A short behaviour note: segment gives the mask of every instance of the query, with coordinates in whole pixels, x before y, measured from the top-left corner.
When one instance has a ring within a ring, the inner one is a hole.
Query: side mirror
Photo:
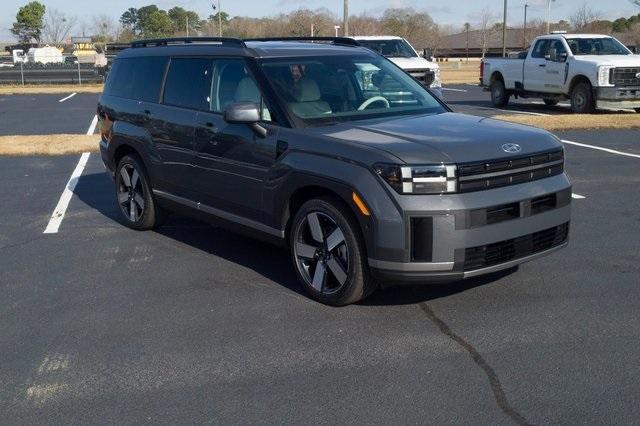
[[[564,52],[558,56],[559,63],[560,62],[566,62],[568,58],[568,53]]]
[[[261,120],[259,107],[256,103],[250,102],[237,102],[229,105],[224,113],[224,120],[229,123],[234,124],[244,124],[248,125],[258,134],[264,138],[267,134],[267,130],[257,123]]]
[[[548,54],[544,56],[544,59],[548,61],[551,61],[551,55]]]

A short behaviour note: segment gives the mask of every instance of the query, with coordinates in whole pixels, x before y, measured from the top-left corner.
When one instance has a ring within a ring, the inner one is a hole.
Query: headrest
[[[235,93],[234,98],[235,102],[258,102],[260,98],[260,93],[258,88],[252,78],[248,77],[244,77],[238,84]]]
[[[294,95],[295,99],[299,102],[312,102],[320,100],[321,96],[319,88],[317,84],[314,80],[304,77],[299,80],[294,91]]]

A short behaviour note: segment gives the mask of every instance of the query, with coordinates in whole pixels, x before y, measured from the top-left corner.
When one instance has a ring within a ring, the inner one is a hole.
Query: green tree
[[[142,32],[145,37],[161,37],[171,35],[174,31],[174,26],[172,21],[165,10],[157,10],[152,12],[141,21]]]
[[[119,20],[120,22],[125,28],[134,32],[139,30],[139,26],[138,9],[134,8],[130,8],[122,14]]]
[[[32,1],[19,9],[16,15],[16,22],[14,22],[11,31],[22,43],[28,43],[32,41],[32,39],[39,43],[41,39],[42,31],[44,23],[45,6],[37,1]]]
[[[168,11],[168,15],[171,19],[173,23],[174,27],[177,31],[186,31],[186,24],[188,19],[189,26],[189,30],[199,30],[201,26],[201,21],[199,16],[196,12],[185,10],[184,8],[176,6]]]
[[[156,5],[148,5],[137,9],[138,31],[143,33],[146,32],[146,28],[148,25],[147,21],[152,13],[156,12],[160,10]]]

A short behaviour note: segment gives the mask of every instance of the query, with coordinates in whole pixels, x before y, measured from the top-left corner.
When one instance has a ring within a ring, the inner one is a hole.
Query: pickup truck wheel
[[[585,82],[581,82],[576,85],[573,90],[571,96],[571,108],[574,113],[580,113],[584,114],[593,113],[595,110],[595,104],[592,89],[590,84]]]
[[[357,302],[370,294],[376,287],[369,274],[364,246],[356,221],[344,205],[338,200],[328,197],[309,200],[299,209],[293,220],[290,236],[291,254],[298,278],[312,298],[329,305],[342,306]]]
[[[497,79],[492,82],[490,87],[491,91],[491,95],[492,103],[495,107],[499,107],[501,108],[507,106],[509,102],[509,97],[510,97],[505,88],[504,81]]]
[[[554,106],[558,104],[559,102],[559,100],[551,98],[546,98],[542,100],[544,101],[544,103],[548,106]]]
[[[128,227],[138,230],[146,230],[153,229],[159,226],[165,217],[164,212],[156,204],[145,168],[137,156],[133,155],[127,155],[120,160],[116,169],[115,180],[116,196],[118,204]]]
[[[640,113],[640,108],[635,108],[635,112],[638,113]]]

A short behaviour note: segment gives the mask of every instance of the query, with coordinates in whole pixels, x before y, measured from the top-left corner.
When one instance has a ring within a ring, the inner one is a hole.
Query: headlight
[[[434,194],[453,193],[457,191],[456,169],[456,165],[435,165],[403,166],[391,164],[376,164],[373,168],[376,173],[395,190],[401,194]]]
[[[431,83],[431,87],[441,87],[440,73],[440,69],[439,67],[434,70],[434,80],[432,84]]]
[[[598,87],[610,87],[615,86],[611,82],[611,73],[615,66],[608,65],[598,66]]]

